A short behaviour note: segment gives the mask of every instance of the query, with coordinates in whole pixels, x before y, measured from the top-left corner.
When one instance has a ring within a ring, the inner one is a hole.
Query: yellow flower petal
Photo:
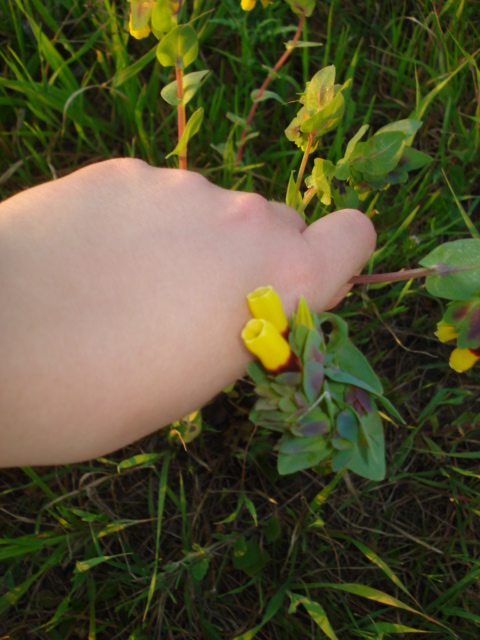
[[[132,24],[130,16],[129,27],[129,31],[132,36],[137,39],[142,39],[149,36],[151,30],[149,25],[148,24],[143,27],[140,29],[136,30],[132,28]]]
[[[247,300],[249,308],[254,318],[264,320],[272,324],[282,335],[288,330],[288,322],[283,310],[281,302],[278,295],[271,286],[259,287],[259,288],[247,295]]]
[[[313,317],[303,296],[302,295],[299,302],[297,312],[295,316],[295,326],[297,327],[301,324],[305,325],[310,329],[315,329],[314,321]]]
[[[245,11],[251,11],[255,7],[256,1],[257,0],[241,0],[241,8]]]
[[[252,353],[258,357],[265,368],[270,371],[276,371],[286,365],[292,356],[292,352],[289,344],[280,333],[275,326],[263,319],[252,319],[247,323],[242,332],[241,336],[244,341],[245,345]]]
[[[450,324],[445,322],[442,319],[437,325],[437,331],[433,333],[435,334],[441,342],[447,342],[456,339],[459,335],[454,326]]]
[[[270,4],[272,4],[273,0],[261,0],[261,2],[264,8],[265,8]]]
[[[449,362],[450,367],[454,369],[457,373],[462,373],[473,367],[476,362],[480,359],[480,356],[475,354],[472,350],[468,349],[463,349],[455,348],[451,354]]]

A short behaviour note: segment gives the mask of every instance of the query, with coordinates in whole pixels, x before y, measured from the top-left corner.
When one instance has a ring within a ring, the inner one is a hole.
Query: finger
[[[283,203],[271,202],[270,201],[270,205],[275,215],[279,217],[282,222],[301,232],[305,230],[307,225],[299,213],[292,208]]]
[[[372,223],[362,212],[352,209],[345,209],[328,215],[306,228],[302,235],[306,245],[306,259],[311,276],[306,284],[306,300],[316,309],[321,310],[330,306],[339,299],[339,294],[346,292],[345,287],[352,276],[360,272],[374,250],[376,237],[375,231]]]

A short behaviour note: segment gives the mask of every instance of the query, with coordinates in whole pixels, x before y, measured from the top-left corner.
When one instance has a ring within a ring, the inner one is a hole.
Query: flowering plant
[[[263,287],[248,296],[248,303],[253,316],[241,333],[245,344],[260,360],[248,367],[260,398],[250,416],[255,423],[283,434],[277,444],[279,473],[288,473],[329,461],[334,470],[349,469],[370,479],[382,479],[385,473],[383,430],[377,406],[384,407],[396,420],[402,418],[383,394],[382,386],[367,361],[349,339],[347,323],[332,313],[313,314],[303,298],[291,320],[287,321],[277,294],[269,287]],[[337,83],[335,66],[331,65],[316,72],[299,96],[300,107],[285,131],[285,136],[304,152],[298,171],[292,171],[286,191],[286,203],[295,209],[308,221],[306,210],[315,195],[324,207],[358,208],[370,194],[407,181],[410,173],[428,165],[432,158],[413,147],[415,136],[422,124],[420,120],[409,118],[385,125],[368,137],[369,125],[364,123],[346,144],[342,156],[335,161],[317,156],[309,175],[307,171],[308,160],[317,152],[322,137],[339,126],[345,114],[352,81]],[[436,335],[442,341],[458,341],[448,361],[456,372],[465,372],[480,359],[480,235],[472,228],[473,239],[444,243],[420,261],[421,268],[392,273],[357,276],[351,280],[355,283],[387,282],[425,276],[427,292],[449,301],[444,317],[438,324]],[[203,123],[203,108],[198,108],[187,121],[186,107],[201,85],[209,71],[199,70],[185,74],[185,68],[197,60],[200,42],[193,26],[195,9],[189,22],[181,24],[187,4],[177,0],[130,0],[129,31],[134,38],[145,38],[151,33],[157,38],[156,57],[161,66],[174,68],[176,78],[160,91],[163,99],[178,110],[178,143],[168,156],[177,155],[180,168],[187,169],[187,145]],[[244,145],[256,134],[252,129],[253,118],[259,102],[277,95],[265,90],[295,47],[316,46],[299,40],[305,21],[314,11],[315,0],[285,0],[298,19],[297,31],[259,89],[251,94],[252,104],[247,119],[229,115],[241,132],[234,164],[229,143],[224,145],[224,165],[240,164]],[[201,417],[181,422],[183,442],[199,433]],[[248,12],[254,9],[257,0],[241,0],[241,8]],[[272,0],[260,0],[265,9]]]
[[[349,469],[364,477],[374,480],[382,480],[385,474],[384,435],[377,403],[401,421],[400,415],[383,395],[382,386],[366,359],[349,339],[347,323],[338,316],[327,312],[317,315],[310,311],[305,300],[301,298],[297,311],[288,322],[282,310],[278,296],[271,287],[261,287],[247,297],[249,306],[255,319],[248,322],[242,334],[245,344],[260,360],[249,365],[247,370],[256,385],[255,390],[259,397],[250,415],[252,422],[282,435],[275,448],[278,452],[278,470],[282,475],[329,462],[334,470]],[[261,332],[251,332],[251,323],[263,323]]]

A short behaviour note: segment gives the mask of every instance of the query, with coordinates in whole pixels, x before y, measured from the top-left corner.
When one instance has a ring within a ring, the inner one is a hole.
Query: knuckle
[[[269,210],[269,204],[267,200],[258,194],[245,192],[235,193],[234,205],[232,209],[232,217],[237,223],[250,226],[261,227],[270,221],[271,214]]]

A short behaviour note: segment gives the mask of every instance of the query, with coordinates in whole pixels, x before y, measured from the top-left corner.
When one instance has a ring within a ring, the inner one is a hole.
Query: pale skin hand
[[[258,195],[220,189],[199,175],[184,171],[152,168],[140,161],[125,159],[100,163],[14,196],[0,206],[0,466],[60,464],[84,460],[109,453],[200,407],[228,384],[243,375],[250,358],[239,335],[250,316],[244,296],[258,286],[271,285],[280,293],[287,314],[291,314],[301,294],[317,312],[331,306],[344,295],[349,277],[359,272],[374,248],[375,236],[371,223],[360,211],[337,211],[307,228],[299,215],[284,205],[270,203]]]

